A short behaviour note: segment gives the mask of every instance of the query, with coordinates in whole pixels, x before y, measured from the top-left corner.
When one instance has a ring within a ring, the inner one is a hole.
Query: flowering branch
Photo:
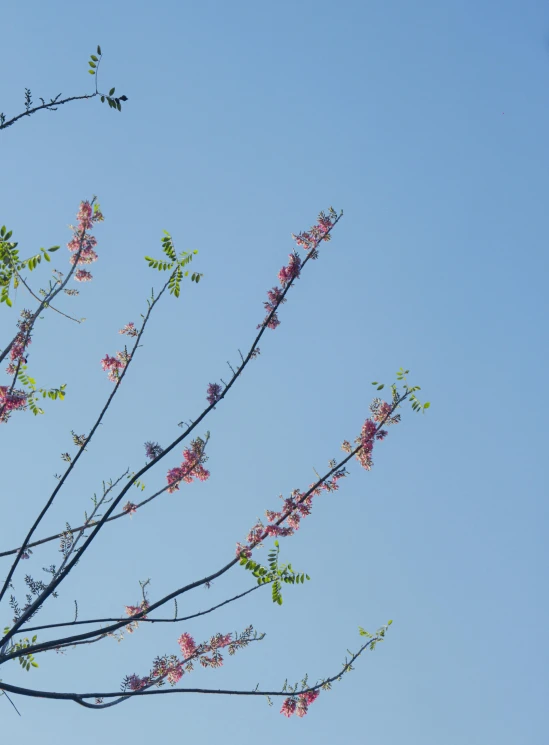
[[[412,390],[405,384],[404,393],[395,397],[392,405],[387,405],[379,415],[379,423],[372,428],[365,425],[367,432],[365,437],[357,438],[359,443],[356,448],[350,450],[347,456],[333,466],[325,475],[321,477],[305,492],[293,500],[292,505],[273,521],[274,525],[280,526],[303,505],[310,509],[311,498],[331,479],[342,471],[347,462],[353,457],[358,456],[365,468],[371,465],[364,456],[371,453],[373,441],[384,432],[382,428],[402,402],[411,395]],[[152,604],[147,604],[147,609],[135,613],[132,618],[137,621],[168,602],[195,588],[211,582],[224,574],[236,564],[249,557],[251,553],[270,533],[269,528],[255,532],[252,528],[249,545],[243,547],[237,546],[237,556],[216,572],[201,579],[186,585],[170,593]],[[93,638],[99,635],[114,632],[126,625],[127,621],[114,622],[109,626],[56,640],[44,642],[28,647],[28,652],[35,653],[58,647],[60,645]],[[37,599],[3,638],[2,643],[8,641],[24,623],[24,616],[30,617],[41,603],[42,596],[52,594],[64,576],[60,574]],[[0,662],[19,656],[17,651],[0,657]],[[65,570],[65,575],[70,569],[70,564]],[[392,391],[396,391],[395,385]]]
[[[294,237],[297,243],[310,252],[302,264],[290,259],[290,269],[286,268],[279,273],[280,280],[285,289],[272,300],[265,304],[268,313],[246,357],[221,393],[186,430],[183,434],[174,440],[165,450],[139,471],[120,493],[87,539],[78,556],[73,559],[57,577],[53,578],[47,587],[26,610],[8,633],[7,638],[12,637],[53,592],[82,556],[134,482],[142,477],[148,470],[188,436],[214,407],[217,402],[224,398],[250,360],[255,357],[259,342],[266,328],[273,327],[271,322],[277,318],[276,313],[293,283],[307,262],[318,257],[318,247],[321,241],[330,239],[330,233],[342,216],[342,211],[338,216],[331,207],[329,217],[321,213],[318,224],[309,230]],[[80,451],[59,483],[42,512],[29,533],[14,563],[0,595],[0,601],[6,591],[16,566],[33,532],[52,502],[81,453]],[[97,428],[111,401],[111,395],[88,439],[89,440]],[[171,281],[171,276],[159,296],[149,308],[148,319],[152,308]],[[131,355],[125,362],[119,381],[121,381],[131,359]],[[135,349],[143,331],[144,323],[136,342]],[[108,362],[112,370],[115,363]],[[179,271],[179,263],[173,271]],[[3,642],[7,640],[5,636]]]
[[[0,681],[0,689],[12,693],[30,697],[38,697],[56,700],[70,700],[89,708],[104,708],[136,696],[141,696],[174,693],[197,693],[223,695],[276,697],[285,697],[287,701],[296,701],[294,706],[286,704],[286,708],[281,711],[288,716],[296,712],[299,697],[303,696],[307,705],[308,694],[316,694],[312,700],[314,701],[321,689],[328,690],[333,682],[341,680],[342,676],[353,669],[353,664],[367,648],[374,649],[377,643],[382,642],[388,625],[377,632],[375,636],[371,636],[343,665],[337,673],[319,682],[313,686],[305,686],[297,693],[297,685],[293,691],[289,691],[286,684],[281,690],[243,690],[221,689],[187,688],[177,688],[128,691],[121,696],[120,692],[72,693],[65,693],[35,690],[11,685]],[[112,704],[106,704],[102,703],[104,699],[117,699]],[[85,699],[94,699],[97,703],[89,703]]]

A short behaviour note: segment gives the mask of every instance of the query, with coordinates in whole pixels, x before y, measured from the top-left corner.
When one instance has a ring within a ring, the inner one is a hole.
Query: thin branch
[[[174,623],[187,621],[210,613],[261,588],[269,585],[273,582],[269,581],[260,585],[256,585],[251,588],[204,611],[197,612],[188,616],[169,618],[142,618],[138,619],[139,623]],[[53,628],[81,625],[114,622],[121,622],[126,625],[134,620],[133,616],[125,619],[117,618],[103,618],[51,624],[40,626],[25,628],[25,633]]]
[[[342,678],[343,674],[350,671],[354,662],[371,645],[384,640],[382,636],[375,636],[362,645],[357,653],[353,654],[338,673],[312,686],[304,688],[299,691],[278,690],[274,691],[246,690],[216,689],[190,688],[180,688],[145,690],[125,693],[121,696],[120,692],[76,693],[62,693],[36,690],[10,685],[0,680],[0,689],[25,696],[61,700],[71,700],[77,703],[90,708],[106,708],[115,704],[89,704],[83,699],[102,699],[111,698],[118,699],[117,703],[137,696],[158,695],[178,693],[193,693],[223,695],[252,696],[290,697],[317,691]]]
[[[175,485],[180,484],[186,476],[190,474],[198,464],[197,460],[180,478],[168,484],[149,497],[135,505],[136,509],[139,509],[152,501]],[[33,542],[27,543],[26,548],[32,548],[60,538],[64,535],[66,531],[61,532]],[[97,523],[91,522],[92,515],[87,523],[76,528],[72,528],[73,534],[91,527]],[[128,517],[130,513],[123,510],[122,511],[108,518],[105,522],[110,522],[123,517]],[[16,548],[4,552],[0,552],[0,558],[14,554],[18,552],[21,548]],[[111,488],[118,484],[122,477],[120,477],[117,481]]]
[[[144,614],[148,615],[153,611],[173,599],[189,591],[214,580],[223,575],[240,561],[240,556],[237,556],[216,572],[208,576],[184,586],[176,590],[150,605],[144,610],[130,618],[134,621],[139,621]],[[29,646],[25,648],[27,654],[47,650],[68,642],[88,639],[106,633],[115,631],[129,623],[125,620],[101,629],[87,632],[58,640],[50,641]],[[335,473],[343,468],[349,460],[359,453],[364,448],[361,443],[344,458],[316,482],[296,501],[296,505],[301,504]],[[373,437],[380,431],[387,420],[405,399],[409,396],[408,391],[395,401],[389,411],[374,430]],[[1,642],[5,643],[25,622],[20,620],[6,635]],[[289,516],[292,511],[288,511],[272,524],[281,525]],[[20,652],[0,656],[0,662],[20,656]],[[41,597],[40,595],[35,602],[30,606],[27,612],[35,610]],[[252,549],[256,547],[259,541],[249,545]]]
[[[90,99],[100,95],[97,91],[93,93],[85,95],[68,97],[69,98],[58,100],[54,99],[49,103],[44,103],[16,116],[0,125],[0,130],[11,126],[16,122],[24,117],[29,116],[41,110],[51,109],[58,106],[72,101],[79,100]]]
[[[20,717],[21,715],[21,714],[10,697],[5,690],[4,692],[3,690],[3,695],[5,695],[8,700],[15,710]]]
[[[10,583],[16,568],[34,532],[53,502],[64,483],[85,449],[81,448],[61,478],[46,504],[33,524],[24,541],[4,583],[0,596],[1,601]],[[148,311],[144,318],[143,323],[130,356],[116,384],[91,431],[85,442],[89,443],[98,428],[116,393],[131,363],[153,309],[169,285],[169,278],[158,295],[150,304]],[[52,581],[47,588],[32,606],[33,610],[28,609],[26,613],[21,617],[12,630],[14,633],[24,622],[25,618],[30,617],[34,612],[52,592],[80,557],[80,555],[72,561],[62,575]],[[81,554],[95,534],[95,531],[82,548]],[[112,506],[118,505],[119,498]],[[74,268],[78,264],[75,260]],[[129,485],[133,484],[133,480]]]
[[[2,640],[5,641],[13,636],[28,618],[32,616],[37,608],[51,595],[80,559],[82,555],[89,547],[105,523],[133,483],[138,480],[154,465],[163,458],[192,432],[195,428],[207,415],[226,395],[251,359],[265,330],[292,286],[296,278],[292,277],[287,283],[276,304],[264,321],[244,361],[238,371],[231,379],[218,399],[208,406],[193,424],[180,436],[173,441],[162,453],[140,470],[121,492],[87,539],[78,556],[71,561],[62,574],[55,578],[22,615],[14,626]],[[315,243],[301,265],[301,270],[312,257],[317,256],[317,249],[321,241],[326,240],[341,218],[341,214],[336,217],[328,230]],[[79,452],[51,497],[27,538],[29,541],[36,526],[51,504],[57,492],[81,453]],[[226,571],[237,562],[233,561],[222,570],[204,581],[210,581]],[[92,435],[108,407],[113,396],[111,395],[96,424],[92,430]],[[0,601],[9,583],[6,580],[3,591],[0,595]],[[145,322],[136,341],[135,350],[144,328]],[[148,313],[147,320],[152,308],[159,298],[155,298]],[[120,378],[120,383],[130,363],[124,369]],[[177,591],[172,597],[176,597],[181,592]],[[16,564],[22,554],[22,550],[16,560]],[[9,581],[13,574],[11,571]],[[162,291],[164,292],[167,282]]]

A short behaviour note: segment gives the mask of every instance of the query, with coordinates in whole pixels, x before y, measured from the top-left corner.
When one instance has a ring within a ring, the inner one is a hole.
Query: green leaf
[[[94,55],[91,55],[91,58],[94,62],[98,62],[98,57]]]
[[[51,247],[47,250],[51,253],[56,251],[61,247],[57,245],[55,246]]]
[[[114,92],[115,92],[115,88],[113,87],[109,92],[109,96],[113,96]]]
[[[380,384],[377,388],[377,390],[382,390],[384,388],[384,384]]]
[[[93,70],[88,70],[89,73],[93,75],[95,75],[95,71]]]
[[[101,58],[101,48],[98,43],[97,48],[97,53]]]
[[[50,257],[48,253],[44,251],[44,259],[49,262],[51,261]]]
[[[91,68],[95,69],[96,67],[96,66],[95,62],[91,61],[88,62],[90,63],[88,63]]]
[[[430,408],[430,402],[426,402],[423,406],[424,409],[426,409]]]

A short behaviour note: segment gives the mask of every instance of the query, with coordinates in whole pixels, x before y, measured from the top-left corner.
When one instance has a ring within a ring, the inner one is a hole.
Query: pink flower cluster
[[[321,240],[330,240],[329,231],[333,226],[336,213],[330,210],[331,218],[321,212],[318,218],[318,223],[308,231],[292,236],[298,245],[311,252],[311,258],[316,258],[316,249]],[[264,302],[264,306],[267,313],[265,320],[257,328],[266,327],[274,330],[280,323],[277,313],[278,306],[284,301],[282,291],[276,287],[268,291],[268,301]],[[299,277],[302,263],[298,254],[294,252],[289,255],[289,263],[280,270],[278,276],[281,286],[285,289],[292,280]]]
[[[32,312],[23,308],[20,314],[21,318],[17,323],[18,330],[12,346],[10,350],[10,363],[6,369],[7,375],[15,375],[17,368],[17,364],[21,359],[24,364],[26,362],[25,353],[26,348],[32,341],[30,333],[31,327]]]
[[[388,433],[386,429],[377,430],[380,423],[388,425],[397,424],[400,420],[400,414],[394,415],[393,412],[394,407],[378,398],[375,398],[370,405],[370,409],[373,415],[372,419],[367,419],[364,424],[360,435],[355,440],[355,444],[361,448],[355,456],[365,470],[371,470],[373,464],[372,453],[375,440],[384,440]],[[342,445],[342,449],[350,453],[353,449],[351,445],[347,440]]]
[[[192,636],[185,632],[179,637],[178,642],[183,658],[179,658],[175,655],[159,657],[154,660],[151,671],[147,677],[141,677],[135,674],[126,677],[123,682],[123,689],[138,690],[160,683],[165,678],[173,685],[179,681],[185,672],[191,672],[194,668],[193,660],[197,659],[203,667],[217,668],[223,666],[223,659],[220,650],[228,646],[230,655],[247,646],[254,628],[250,626],[239,635],[217,633],[210,640],[197,645]],[[130,606],[129,610],[138,610],[140,609]]]
[[[297,245],[308,251],[316,249],[321,240],[329,240],[330,236],[329,233],[334,223],[332,218],[321,212],[318,218],[318,223],[312,227],[307,231],[297,234],[299,235],[291,234]],[[335,212],[331,214],[335,217]]]
[[[266,317],[262,324],[258,324],[257,328],[260,328],[265,325],[269,328],[274,330],[280,323],[276,310],[279,305],[285,302],[285,299],[282,297],[283,293],[278,287],[274,287],[267,292],[268,300],[264,302],[264,307],[267,313]]]
[[[125,609],[127,615],[131,617],[135,616],[143,611],[147,611],[149,606],[148,602],[144,599],[139,606],[126,606]],[[138,628],[139,620],[148,618],[147,617],[146,612],[140,619],[130,623],[125,627],[128,632],[131,633]]]
[[[123,511],[131,516],[136,513],[137,509],[137,505],[129,501],[122,507]]]
[[[23,391],[15,390],[16,389],[10,391],[10,387],[6,386],[0,386],[0,423],[5,423],[7,422],[12,411],[17,410],[21,410],[25,408],[27,404],[27,396]]]
[[[222,390],[220,385],[216,383],[209,383],[207,390],[207,399],[210,405],[214,404],[219,400],[221,396]]]
[[[132,322],[130,322],[127,324],[121,329],[119,331],[120,334],[125,334],[132,337],[138,336],[139,331],[135,328],[135,324]]]
[[[299,277],[301,269],[301,259],[297,253],[294,252],[289,255],[289,262],[287,266],[282,267],[278,275],[280,283],[284,288],[290,281]]]
[[[288,718],[295,714],[299,717],[303,717],[307,714],[308,708],[319,696],[319,691],[316,690],[301,694],[296,697],[289,697],[285,699],[280,712]]]
[[[182,653],[185,660],[195,655],[196,649],[196,645],[193,638],[190,634],[185,632],[179,637],[178,642]]]
[[[247,535],[247,544],[237,543],[236,556],[250,558],[253,548],[257,547],[268,537],[285,537],[293,535],[295,531],[299,529],[301,519],[311,514],[313,499],[324,491],[332,492],[339,488],[338,481],[347,475],[346,469],[335,471],[332,477],[314,488],[306,497],[298,489],[294,490],[289,498],[280,497],[283,501],[283,508],[279,511],[266,510],[266,516],[269,523],[266,527],[259,519]],[[309,486],[310,490],[314,485]],[[288,524],[283,525],[284,521]]]
[[[113,382],[118,382],[120,376],[120,372],[126,367],[132,356],[126,351],[117,351],[116,357],[112,357],[107,354],[101,361],[102,369],[108,371],[108,378]]]
[[[373,446],[376,433],[376,424],[371,419],[367,419],[362,428],[361,434],[357,440],[357,444],[361,444],[361,449],[356,455],[357,460],[358,460],[364,469],[370,470],[373,464],[372,457]]]
[[[195,477],[202,482],[209,478],[210,472],[202,466],[207,460],[204,450],[205,444],[201,438],[191,441],[191,446],[183,451],[184,460],[180,467],[176,467],[170,470],[167,475],[168,483],[171,485],[167,492],[172,493],[179,489],[179,485],[181,481],[191,483]]]
[[[73,229],[73,237],[67,245],[68,249],[74,254],[70,259],[71,265],[88,265],[96,261],[98,257],[95,248],[97,242],[94,236],[90,235],[87,231],[91,229],[94,223],[104,220],[102,213],[97,209],[93,209],[91,203],[87,201],[82,201],[77,215],[78,227],[71,226]],[[89,271],[82,269],[78,269],[73,276],[75,280],[81,282],[89,281],[93,278]]]
[[[183,633],[178,640],[179,645],[185,661],[187,661],[191,658],[200,655],[200,662],[203,667],[221,667],[223,663],[223,658],[219,650],[229,645],[233,640],[231,633],[223,635],[218,633],[211,638],[209,643],[203,643],[199,646],[197,646],[192,636],[187,633]],[[206,655],[212,653],[210,657]]]

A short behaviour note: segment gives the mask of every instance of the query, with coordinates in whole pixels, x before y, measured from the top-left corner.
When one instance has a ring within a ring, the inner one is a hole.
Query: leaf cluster
[[[189,270],[183,271],[186,266],[191,262],[193,258],[198,253],[197,249],[191,252],[182,251],[177,257],[172,237],[168,232],[164,230],[164,237],[161,238],[162,249],[169,261],[156,259],[147,255],[145,258],[151,268],[161,271],[173,271],[168,283],[169,292],[177,298],[180,296],[180,288],[183,277],[189,276]],[[191,281],[198,283],[203,275],[203,273],[193,272],[190,277]]]
[[[54,246],[48,249],[41,248],[40,252],[26,259],[21,260],[17,247],[19,243],[10,241],[12,234],[12,230],[7,230],[6,226],[1,226],[0,232],[0,303],[6,303],[7,307],[12,307],[12,302],[9,296],[9,291],[13,281],[13,289],[17,289],[20,282],[19,277],[19,273],[27,268],[32,271],[40,264],[43,257],[47,263],[51,261],[50,254],[58,250],[61,246]]]
[[[36,642],[38,636],[34,635],[31,640],[24,638],[12,644],[9,650],[9,653],[22,650],[30,646]],[[39,667],[32,654],[27,654],[27,655],[14,658],[18,660],[22,668],[29,671],[31,667],[35,668]],[[9,632],[10,628],[6,627],[4,630],[4,635]]]
[[[268,553],[268,568],[253,560],[244,556],[240,560],[240,565],[247,570],[252,572],[253,576],[257,578],[258,585],[272,583],[272,598],[273,602],[281,606],[283,602],[281,590],[281,583],[292,584],[301,584],[310,579],[308,574],[295,572],[290,563],[279,565],[279,541],[274,541],[274,548]]]
[[[421,390],[420,386],[408,387],[406,376],[411,371],[405,370],[401,367],[396,373],[397,381],[403,383],[403,388],[409,399],[413,410],[417,412],[421,411],[424,413],[430,406],[430,401],[423,404],[421,403],[415,394],[415,392]],[[398,389],[395,383],[391,385],[393,402],[394,403],[398,402],[399,397]],[[374,381],[371,385],[376,386],[376,390],[381,391],[385,386],[385,384]]]

